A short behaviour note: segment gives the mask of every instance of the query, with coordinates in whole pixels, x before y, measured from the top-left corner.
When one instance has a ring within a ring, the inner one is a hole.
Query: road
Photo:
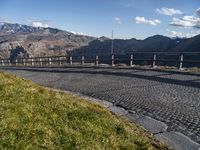
[[[126,109],[155,119],[164,122],[168,127],[167,131],[178,131],[189,137],[200,144],[200,74],[192,74],[184,72],[151,70],[147,69],[115,69],[109,68],[105,69],[101,68],[61,68],[47,69],[41,68],[43,69],[33,69],[27,70],[13,69],[9,69],[9,71],[23,77],[31,80],[41,85],[53,88],[81,93],[85,95],[111,102]]]

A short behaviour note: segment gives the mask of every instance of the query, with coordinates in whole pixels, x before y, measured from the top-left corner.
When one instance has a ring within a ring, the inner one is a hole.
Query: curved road
[[[38,83],[41,85],[53,88],[76,92],[96,98],[111,102],[126,109],[155,119],[164,122],[168,127],[167,131],[177,131],[182,133],[200,144],[200,74],[191,74],[184,72],[165,71],[138,69],[119,69],[87,68],[73,68],[41,69],[19,70],[13,69],[9,69],[9,71]]]

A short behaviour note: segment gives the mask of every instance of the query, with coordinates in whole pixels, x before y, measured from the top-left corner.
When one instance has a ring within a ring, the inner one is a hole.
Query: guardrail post
[[[4,60],[1,60],[1,65],[4,66]]]
[[[84,64],[84,56],[82,56],[81,63],[83,66]]]
[[[52,63],[52,59],[50,58],[48,58],[49,65],[53,64]]]
[[[111,58],[111,66],[114,66],[114,55],[112,55]]]
[[[70,65],[74,64],[73,63],[71,55],[70,58]]]
[[[34,66],[34,60],[35,59],[31,58],[31,66]]]
[[[97,67],[99,64],[99,58],[100,57],[96,56],[96,62],[95,63]]]
[[[42,58],[39,58],[40,66],[42,66],[43,65]]]
[[[59,65],[62,65],[61,61],[62,57],[59,57]]]
[[[156,66],[156,54],[154,54],[153,57],[153,62],[152,67],[155,68]]]
[[[25,59],[22,59],[23,64],[25,67],[26,64]]]
[[[133,63],[133,55],[131,55],[130,62],[130,66],[133,67],[134,66]]]
[[[182,65],[183,67],[183,55],[181,55],[180,58],[179,69],[182,70],[183,70]]]
[[[15,63],[16,67],[18,64],[18,60],[16,58]]]
[[[8,62],[8,66],[10,66],[11,65],[10,60],[9,58]]]

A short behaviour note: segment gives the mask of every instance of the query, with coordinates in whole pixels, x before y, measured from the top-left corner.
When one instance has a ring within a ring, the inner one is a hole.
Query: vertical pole
[[[41,67],[43,65],[42,58],[39,59],[40,65]]]
[[[82,56],[82,59],[81,64],[84,65],[84,56]]]
[[[61,61],[62,57],[59,57],[59,65],[62,65]]]
[[[8,66],[10,66],[11,65],[10,60],[9,58],[8,62]]]
[[[131,55],[130,64],[131,67],[133,67],[133,55]]]
[[[70,58],[70,65],[74,64],[73,63],[71,55]]]
[[[65,63],[68,64],[68,56],[66,56],[65,59],[66,60]]]
[[[26,64],[25,59],[22,59],[24,67]]]
[[[180,61],[179,68],[181,71],[183,68],[182,69],[183,63],[183,53],[180,57]]]
[[[96,56],[96,63],[95,63],[97,67],[99,64],[99,58],[100,57]]]
[[[1,65],[4,66],[4,60],[1,60]]]
[[[112,53],[111,61],[111,65],[114,66],[114,55]]]
[[[35,59],[31,58],[31,66],[34,66],[34,60]]]
[[[16,67],[18,64],[18,60],[16,58],[15,63]]]
[[[111,55],[115,54],[114,53],[113,48],[114,43],[113,38],[114,31],[112,29],[112,35],[111,40],[112,38],[111,45]]]
[[[152,67],[155,68],[156,66],[156,54],[154,54],[153,57],[153,62]]]
[[[50,58],[48,58],[49,64],[50,66],[52,63],[52,59]]]

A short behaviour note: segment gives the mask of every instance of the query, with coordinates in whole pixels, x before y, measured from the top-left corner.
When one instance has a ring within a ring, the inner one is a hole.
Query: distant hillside
[[[93,57],[97,55],[106,57],[111,55],[111,39],[105,37],[97,38],[89,36],[83,35],[79,35],[69,32],[53,28],[49,28],[35,27],[25,25],[4,23],[0,23],[0,58],[9,58],[13,59],[21,57],[36,57],[40,56],[61,55],[66,55],[79,56],[79,57],[83,55],[87,57]],[[154,35],[156,36],[149,37],[143,40],[131,39],[124,40],[120,39],[114,39],[114,55],[124,55],[132,53],[133,51],[156,52],[167,52],[165,51],[174,52],[200,52],[200,35],[190,38],[176,38],[174,39],[167,37],[159,35]]]
[[[150,37],[143,40],[139,40],[133,39],[125,40],[115,39],[114,42],[114,54],[119,55],[124,55],[132,53],[133,51],[152,52],[167,52],[165,51],[172,52],[200,52],[200,35],[190,38],[186,39],[176,38],[174,39],[167,37],[159,35],[155,35],[155,36]],[[101,56],[110,55],[111,53],[111,40],[109,39],[101,40],[97,39],[89,43],[89,45],[80,48],[70,52],[69,51],[70,55],[75,56],[83,55],[88,56],[93,56],[97,55]]]
[[[0,58],[9,58],[11,57],[13,59],[17,57],[31,57],[29,56],[36,57],[40,56],[57,55],[65,55],[67,51],[87,45],[88,43],[92,41],[97,38],[83,35],[77,35],[70,32],[59,30],[60,29],[48,28],[34,27],[25,25],[15,24],[4,23],[0,23]]]
[[[197,36],[187,39],[185,39],[181,40],[179,44],[171,50],[173,51],[177,51],[188,52],[200,52],[200,35],[197,35]]]

